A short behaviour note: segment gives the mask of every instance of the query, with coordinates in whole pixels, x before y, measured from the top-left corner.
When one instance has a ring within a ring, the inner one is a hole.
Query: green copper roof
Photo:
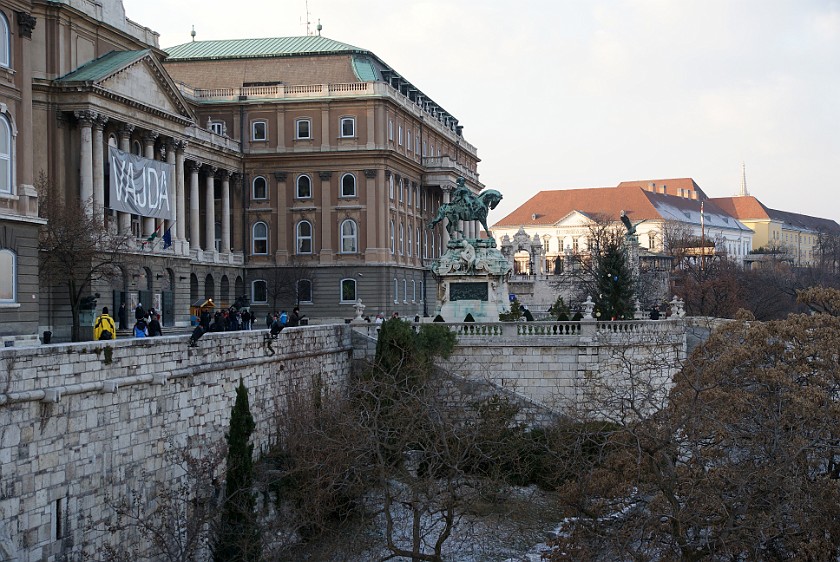
[[[356,47],[320,36],[301,36],[274,38],[221,40],[205,41],[194,41],[166,49],[168,55],[167,61],[199,59],[225,59],[275,57],[313,54],[366,52]]]
[[[369,57],[354,56],[352,60],[355,72],[360,81],[365,82],[371,82],[379,80],[374,64]]]
[[[147,55],[150,51],[147,49],[143,50],[131,51],[112,51],[97,59],[92,60],[71,72],[57,79],[58,82],[81,82],[96,81],[109,76],[120,69]]]

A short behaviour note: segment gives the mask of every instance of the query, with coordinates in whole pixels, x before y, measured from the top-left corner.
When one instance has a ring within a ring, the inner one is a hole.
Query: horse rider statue
[[[428,225],[430,229],[445,218],[448,222],[446,228],[450,238],[454,238],[456,232],[463,236],[463,232],[459,228],[459,220],[478,220],[489,236],[490,232],[487,223],[488,209],[494,209],[502,199],[502,195],[498,191],[490,189],[482,192],[476,197],[465,185],[465,179],[461,176],[456,183],[457,187],[453,192],[451,201],[440,206],[435,217]]]

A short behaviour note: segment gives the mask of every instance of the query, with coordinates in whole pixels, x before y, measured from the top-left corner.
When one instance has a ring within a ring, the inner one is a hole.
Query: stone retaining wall
[[[282,407],[288,388],[311,388],[314,382],[326,391],[342,382],[352,366],[351,332],[344,324],[285,329],[268,347],[264,341],[265,331],[208,334],[200,340],[197,348],[189,348],[185,336],[0,349],[0,559],[21,562],[75,560],[86,542],[95,545],[102,537],[113,513],[106,497],[125,498],[134,490],[146,490],[154,482],[169,481],[179,476],[164,454],[167,448],[185,449],[199,456],[224,439],[240,377],[248,388],[251,411],[256,421],[255,449],[264,448],[274,441],[273,414]],[[107,536],[111,544],[120,537]]]

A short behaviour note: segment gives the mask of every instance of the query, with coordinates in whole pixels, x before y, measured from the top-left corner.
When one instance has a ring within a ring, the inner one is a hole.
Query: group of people
[[[153,337],[163,335],[162,328],[160,321],[160,316],[154,308],[150,307],[148,311],[143,308],[142,303],[139,303],[135,309],[135,317],[136,321],[133,327],[133,334],[135,338]]]
[[[212,313],[208,308],[201,311],[198,322],[205,332],[218,332],[229,331],[250,330],[252,326],[253,317],[249,310],[238,310],[235,306]]]
[[[266,326],[270,331],[271,335],[275,336],[281,332],[286,327],[295,327],[300,325],[302,319],[306,316],[301,314],[298,307],[294,307],[291,316],[284,309],[280,313],[276,312],[267,314],[266,319]]]

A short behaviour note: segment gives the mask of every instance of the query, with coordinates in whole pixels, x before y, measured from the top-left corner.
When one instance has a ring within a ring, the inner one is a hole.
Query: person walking
[[[301,315],[300,312],[299,307],[293,307],[293,312],[289,318],[288,325],[292,327],[300,326],[300,323],[304,315]]]
[[[245,309],[241,315],[243,330],[251,330],[251,315],[249,311]]]
[[[93,335],[95,340],[109,340],[116,339],[116,333],[115,324],[113,318],[109,315],[109,311],[108,307],[103,307],[102,314],[97,317],[95,321]]]
[[[148,337],[162,336],[162,328],[159,319],[159,315],[155,314],[151,318],[147,326],[148,332]]]

